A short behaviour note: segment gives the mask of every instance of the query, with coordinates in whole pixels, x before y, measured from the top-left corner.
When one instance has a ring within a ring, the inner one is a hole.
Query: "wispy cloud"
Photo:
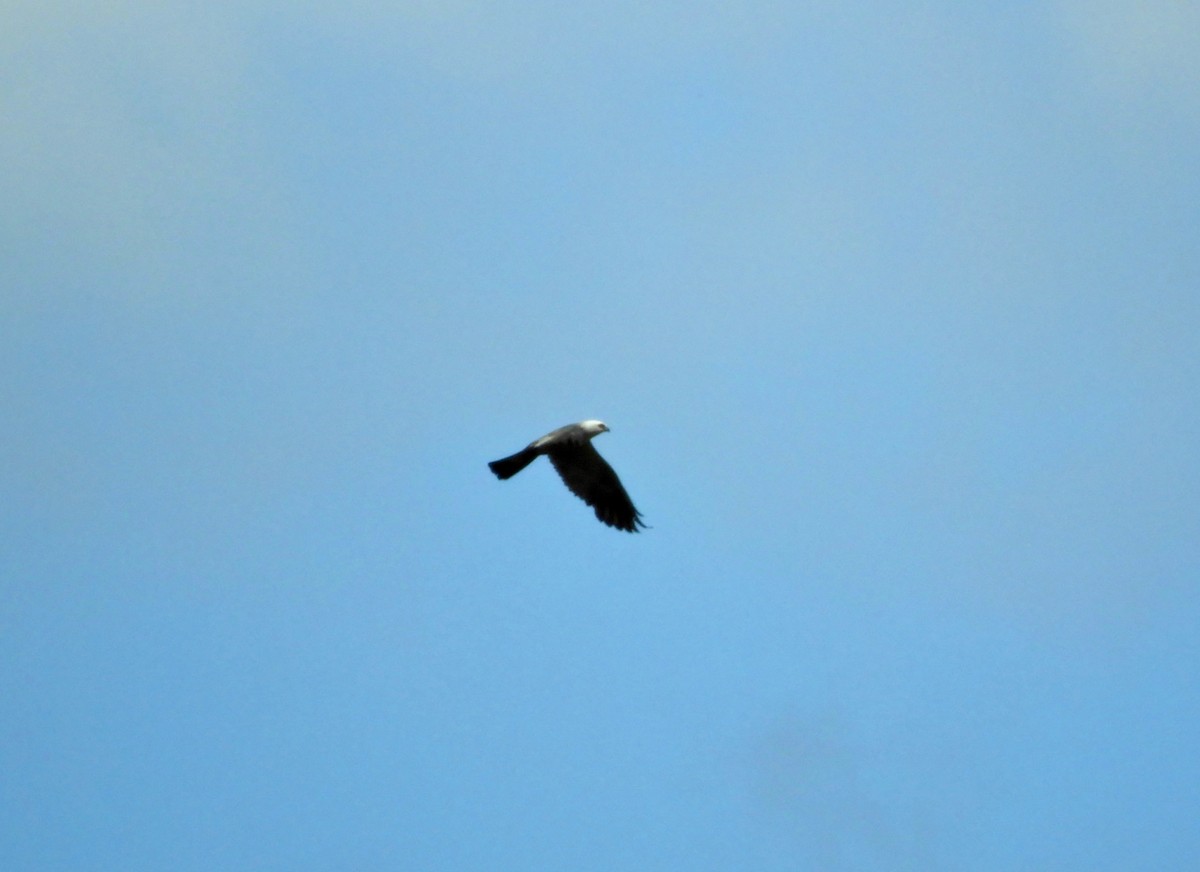
[[[909,764],[896,759],[903,755],[894,751],[887,759],[858,743],[845,718],[829,713],[810,717],[784,716],[763,733],[752,746],[746,769],[755,813],[781,837],[783,848],[788,854],[812,860],[817,868],[832,870],[875,868],[936,870],[942,866],[931,853],[931,833],[924,831],[930,809],[911,808],[912,797],[899,801],[879,788],[879,770],[906,769]]]
[[[218,254],[236,260],[240,253],[229,244],[232,238],[252,239],[271,234],[282,213],[258,114],[267,93],[252,71],[245,19],[224,8],[130,3],[98,11],[87,6],[22,7],[6,29],[1,89],[5,117],[0,129],[0,188],[6,203],[4,236],[40,269],[110,269],[126,277],[126,290],[150,294],[158,284],[180,285],[179,279]]]
[[[1062,0],[1060,7],[1061,17],[1086,83],[1117,104],[1127,101],[1161,104],[1194,115],[1200,112],[1200,5],[1175,0]]]

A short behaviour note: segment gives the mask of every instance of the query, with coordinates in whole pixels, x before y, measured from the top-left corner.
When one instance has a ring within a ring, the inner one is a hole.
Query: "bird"
[[[568,489],[593,509],[598,520],[611,527],[633,533],[646,526],[614,470],[596,450],[590,441],[597,435],[611,431],[603,421],[591,419],[560,427],[535,440],[519,452],[487,464],[499,480],[510,479],[541,455],[546,455]]]

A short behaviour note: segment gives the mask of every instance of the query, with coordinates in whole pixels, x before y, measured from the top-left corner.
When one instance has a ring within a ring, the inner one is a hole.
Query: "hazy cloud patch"
[[[5,123],[0,128],[0,187],[7,205],[5,235],[34,268],[81,276],[110,269],[125,279],[119,295],[127,300],[156,296],[165,288],[186,296],[188,278],[237,268],[260,245],[271,247],[285,211],[263,138],[259,113],[267,91],[254,74],[245,20],[223,8],[127,4],[98,11],[60,7],[25,12],[24,26],[8,30],[2,83]]]
[[[1128,102],[1155,104],[1184,111],[1194,117],[1200,108],[1200,5],[1174,0],[1090,0],[1063,0],[1060,6],[1061,19],[1088,85],[1117,105]]]

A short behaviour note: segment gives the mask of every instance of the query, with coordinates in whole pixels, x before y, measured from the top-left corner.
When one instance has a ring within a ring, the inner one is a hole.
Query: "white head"
[[[580,426],[589,437],[593,437],[601,433],[610,431],[608,427],[604,422],[597,420],[591,419],[580,422]]]

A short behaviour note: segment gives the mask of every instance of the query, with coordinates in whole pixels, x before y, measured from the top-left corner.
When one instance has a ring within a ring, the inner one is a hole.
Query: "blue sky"
[[[1200,354],[1200,12],[1165,0],[1001,4],[683,3],[128,3],[16,3],[0,36],[0,452],[0,865],[11,870],[1029,870],[1193,869],[1200,860],[1200,676]],[[613,428],[598,441],[653,528],[635,537],[600,526],[542,462],[502,484],[484,466],[555,426],[592,416]]]

